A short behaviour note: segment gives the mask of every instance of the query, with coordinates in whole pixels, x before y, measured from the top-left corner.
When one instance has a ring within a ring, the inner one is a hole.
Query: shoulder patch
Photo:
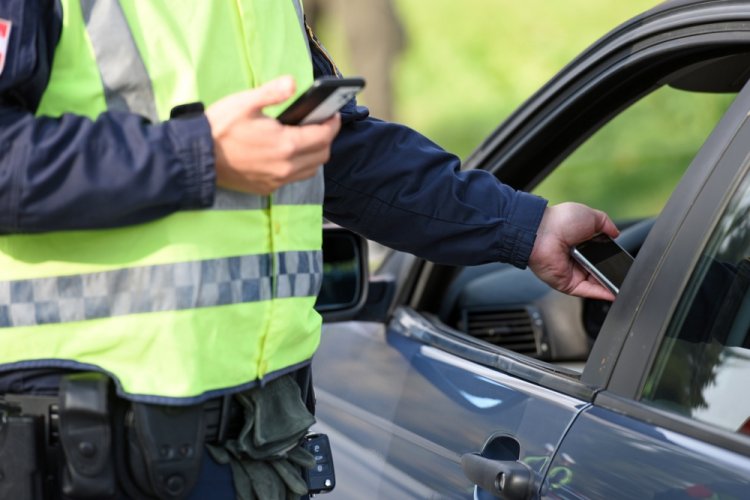
[[[2,74],[5,64],[6,57],[11,30],[12,22],[8,20],[0,18],[0,75]]]

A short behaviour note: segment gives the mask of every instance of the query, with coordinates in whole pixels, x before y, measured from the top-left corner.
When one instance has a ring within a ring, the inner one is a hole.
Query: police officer
[[[3,348],[0,352],[0,437],[0,457],[16,457],[0,484],[0,494],[72,498],[184,498],[211,490],[210,498],[282,498],[305,493],[298,471],[311,463],[298,442],[312,422],[307,367],[319,341],[320,317],[312,310],[321,277],[321,222],[324,216],[386,245],[441,262],[466,265],[501,260],[520,267],[528,265],[549,284],[568,293],[601,298],[612,297],[571,264],[568,247],[602,231],[614,236],[617,230],[605,214],[574,203],[547,207],[544,200],[501,184],[486,172],[460,172],[458,159],[406,127],[369,118],[367,110],[350,103],[340,115],[318,125],[286,127],[271,118],[281,105],[320,75],[336,73],[335,66],[305,26],[300,0],[245,0],[227,1],[7,0],[0,5],[0,172],[0,330]],[[27,447],[42,422],[44,437]]]

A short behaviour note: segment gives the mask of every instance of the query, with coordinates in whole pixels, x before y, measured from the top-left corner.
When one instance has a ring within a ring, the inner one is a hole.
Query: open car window
[[[547,111],[576,118],[575,109],[585,115],[578,127],[569,124],[564,130],[567,145],[560,141],[559,125],[540,114],[531,121],[547,124],[521,139],[525,151],[549,162],[530,166],[527,158],[526,169],[540,172],[536,176],[517,166],[526,153],[516,153],[512,143],[500,148],[497,159],[507,150],[509,155],[496,173],[502,178],[525,180],[534,192],[548,198],[550,202],[577,201],[606,211],[623,231],[618,242],[636,258],[656,219],[700,150],[732,104],[746,76],[736,74],[735,68],[744,68],[744,55],[715,59],[689,60],[683,68],[671,66],[663,73],[654,72],[655,81],[650,85],[641,80],[637,86],[647,88],[635,98],[630,94],[619,96],[626,101],[602,102],[598,90],[592,90],[589,103],[585,92],[576,93],[568,108],[561,106]],[[452,278],[435,312],[442,322],[474,339],[549,363],[552,370],[579,379],[612,305],[604,301],[583,300],[551,290],[528,270],[520,270],[501,263],[460,269]],[[554,138],[545,152],[529,145],[544,143],[543,137]],[[707,70],[709,75],[726,74],[731,85],[718,78],[705,80]],[[432,312],[429,304],[416,304],[419,311]]]
[[[563,161],[534,191],[554,204],[566,201],[577,201],[607,212],[619,225],[656,215],[660,212],[686,168],[732,101],[734,94],[683,91],[668,86],[664,86],[644,97],[610,121]]]
[[[483,168],[511,187],[544,195],[553,203],[575,200],[608,212],[622,230],[620,244],[637,257],[615,304],[572,297],[553,290],[530,272],[499,263],[461,268],[426,263],[413,274],[408,305],[418,313],[434,319],[437,327],[450,327],[467,346],[482,344],[493,355],[558,373],[594,386],[606,385],[627,338],[628,321],[632,320],[663,251],[663,244],[680,229],[675,217],[683,216],[687,206],[701,188],[725,139],[719,132],[736,119],[732,104],[748,80],[750,57],[750,34],[744,22],[722,22],[726,13],[715,4],[707,5],[701,24],[682,17],[680,4],[661,10],[655,10],[611,32],[574,60],[502,123],[464,162],[463,168]],[[658,239],[647,238],[654,226],[661,227]],[[601,363],[586,364],[593,349]],[[644,243],[649,251],[638,253]]]
[[[620,242],[632,254],[636,256],[653,223],[685,171],[734,98],[732,93],[693,92],[662,86],[615,116],[564,160],[534,191],[554,203],[565,201],[578,201],[607,212],[623,231]],[[448,325],[488,343],[577,371],[582,369],[610,308],[610,302],[577,299],[551,290],[528,270],[520,270],[501,263],[465,268],[450,286],[441,309],[440,318]]]

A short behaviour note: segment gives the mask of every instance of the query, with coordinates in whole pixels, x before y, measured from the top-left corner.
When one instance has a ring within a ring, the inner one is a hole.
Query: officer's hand
[[[320,166],[329,159],[331,143],[341,127],[339,114],[323,123],[300,126],[286,126],[262,113],[264,107],[284,102],[294,94],[295,86],[293,78],[286,76],[274,80],[255,89],[241,92],[225,97],[208,107],[206,115],[210,124],[214,142],[217,185],[228,189],[264,195],[268,195],[285,184],[312,177]]]
[[[577,203],[563,203],[546,208],[538,230],[536,240],[529,259],[529,267],[538,277],[554,288],[568,294],[583,297],[608,300],[614,300],[614,295],[597,281],[574,261],[570,254],[570,248],[589,239],[598,233],[604,233],[614,238],[619,234],[618,229],[605,213]]]

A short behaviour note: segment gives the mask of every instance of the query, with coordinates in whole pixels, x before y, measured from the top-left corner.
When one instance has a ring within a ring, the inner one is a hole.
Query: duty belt
[[[43,491],[61,491],[72,498],[105,498],[114,496],[120,486],[130,497],[139,498],[151,497],[172,499],[184,498],[198,478],[204,443],[219,443],[239,433],[243,422],[243,411],[231,396],[216,398],[197,406],[173,407],[134,403],[115,397],[110,390],[111,382],[105,375],[97,373],[78,373],[63,377],[57,397],[8,394],[0,398],[0,462],[3,466],[6,480],[0,479],[0,498],[28,499],[47,498]],[[58,463],[64,464],[59,471]]]
[[[227,438],[240,430],[242,423],[242,408],[232,397],[226,396],[208,400],[201,405],[204,413],[205,442],[210,444],[223,442]],[[48,445],[54,446],[59,444],[59,396],[42,396],[11,394],[0,396],[0,410],[5,406],[20,408],[20,414],[42,417],[44,421],[43,431]]]

